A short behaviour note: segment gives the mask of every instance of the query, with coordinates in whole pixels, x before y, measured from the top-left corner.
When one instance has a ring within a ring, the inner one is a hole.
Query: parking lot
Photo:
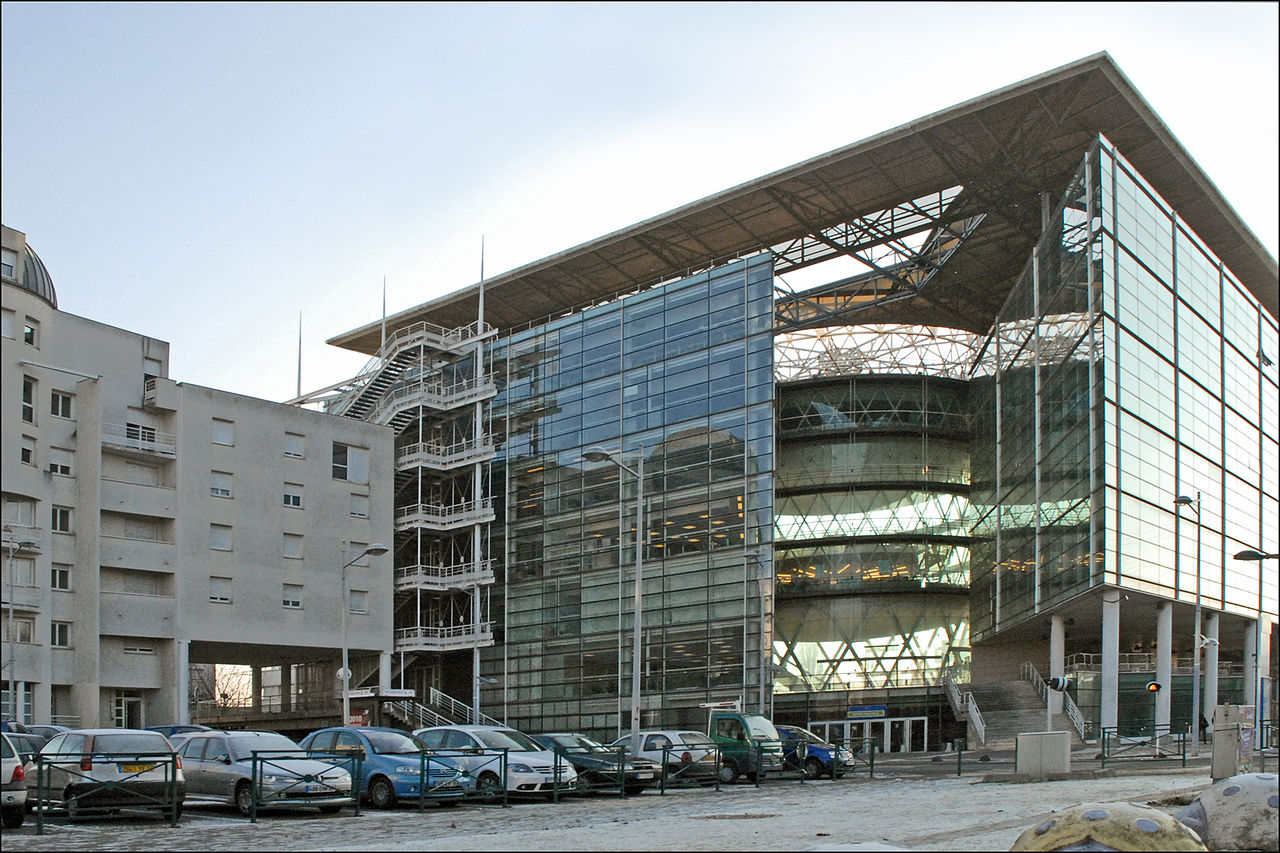
[[[661,795],[654,789],[636,797],[576,796],[560,801],[513,802],[509,807],[472,803],[402,807],[389,811],[363,810],[328,816],[309,810],[268,812],[252,824],[228,807],[190,804],[175,828],[162,819],[106,818],[78,823],[52,820],[38,837],[31,817],[20,829],[3,831],[5,851],[120,850],[455,850],[839,850],[1007,850],[1017,835],[1050,810],[1082,802],[1148,801],[1172,813],[1210,784],[1207,762],[1138,764],[1118,770],[1099,770],[1085,762],[1073,764],[1072,779],[1021,783],[999,757],[990,763],[966,765],[960,777],[955,762],[927,759],[877,763],[876,775],[801,783],[795,778],[770,778],[761,784],[673,790]]]

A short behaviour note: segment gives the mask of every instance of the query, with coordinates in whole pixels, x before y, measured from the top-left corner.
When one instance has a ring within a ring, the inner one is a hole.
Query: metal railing
[[[961,719],[967,719],[968,723],[972,725],[979,742],[985,745],[985,722],[974,698],[971,692],[961,692],[951,675],[948,673],[943,676],[942,683],[948,698],[957,717]]]
[[[178,781],[179,759],[175,752],[132,752],[118,753],[96,752],[48,755],[37,753],[33,756],[36,785],[28,791],[35,794],[32,806],[36,822],[36,835],[43,835],[45,815],[53,810],[62,810],[71,821],[118,812],[129,814],[149,814],[166,818],[171,826],[176,826],[182,811],[183,802]]]
[[[344,795],[333,779],[322,774],[299,773],[295,767],[284,762],[310,759],[314,756],[305,750],[255,750],[250,753],[251,774],[249,820],[256,823],[257,811],[262,808],[279,807],[317,806],[325,813],[337,812],[345,805],[352,805],[354,816],[360,814],[360,795],[361,761],[358,756],[336,756],[324,762],[347,771],[348,789]]]
[[[427,698],[429,704],[442,708],[448,714],[453,715],[454,719],[442,724],[446,725],[456,721],[471,723],[477,722],[474,718],[474,711],[472,707],[455,699],[434,687],[429,689]],[[501,726],[502,722],[481,713],[479,724]]]
[[[1117,727],[1102,727],[1101,732],[1101,767],[1105,768],[1108,762],[1135,760],[1181,760],[1182,766],[1186,766],[1188,734],[1185,730],[1175,731],[1168,725],[1153,726],[1138,728],[1136,733],[1122,735]]]
[[[1037,693],[1047,706],[1051,699],[1050,690],[1035,665],[1030,662],[1023,662],[1020,671],[1021,679],[1031,683],[1035,688]],[[1086,733],[1088,725],[1082,713],[1068,692],[1061,692],[1063,700],[1063,711],[1077,731],[1082,741],[1087,740]]]
[[[384,703],[383,709],[414,729],[455,724],[457,721],[443,716],[426,706],[413,700],[393,700]]]

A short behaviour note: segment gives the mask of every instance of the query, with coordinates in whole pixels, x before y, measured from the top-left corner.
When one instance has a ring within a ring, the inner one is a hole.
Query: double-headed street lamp
[[[1262,579],[1261,566],[1259,576],[1259,593],[1258,616],[1255,625],[1255,693],[1254,697],[1255,709],[1255,743],[1258,743],[1265,709],[1263,691],[1264,683],[1263,668],[1257,664],[1261,661],[1262,647],[1262,634],[1261,627],[1263,615],[1263,603],[1261,599]],[[1235,554],[1233,559],[1244,561],[1261,561],[1269,559],[1280,559],[1280,553],[1266,553],[1252,549],[1246,549]]]
[[[644,459],[643,449],[632,453],[636,459],[636,469],[631,468],[618,459],[623,454],[598,448],[593,448],[583,453],[585,459],[592,462],[607,461],[636,477],[637,486],[636,499],[635,548],[634,610],[631,704],[631,756],[637,756],[639,751],[641,661],[642,585],[642,557],[644,541],[643,509],[644,503],[643,491],[644,485],[643,467]]]
[[[1198,732],[1200,718],[1203,714],[1200,705],[1200,667],[1202,642],[1201,633],[1201,538],[1200,495],[1198,491],[1194,499],[1188,496],[1179,496],[1174,500],[1175,507],[1179,509],[1184,506],[1191,506],[1195,509],[1197,527],[1196,548],[1196,569],[1193,647],[1194,654],[1192,673],[1192,706],[1191,723],[1193,732]],[[1192,756],[1199,756],[1200,739],[1197,733],[1193,740]]]
[[[342,726],[349,726],[350,714],[350,677],[347,626],[347,614],[349,607],[347,587],[347,568],[367,556],[379,556],[388,552],[388,546],[376,543],[366,547],[358,554],[343,565],[341,571],[341,619],[342,641],[342,665],[338,675],[342,683]]]

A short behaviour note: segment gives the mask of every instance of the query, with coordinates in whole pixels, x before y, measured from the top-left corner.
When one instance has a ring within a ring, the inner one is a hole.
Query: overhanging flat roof
[[[669,280],[691,271],[771,247],[959,184],[965,188],[964,205],[987,217],[919,295],[859,313],[859,322],[902,322],[945,325],[986,333],[1035,244],[1041,225],[1040,192],[1050,192],[1055,204],[1088,147],[1099,134],[1106,135],[1272,314],[1280,317],[1280,288],[1276,261],[1106,53],[1100,53],[743,184],[484,281],[486,323],[502,331],[523,327],[577,307]],[[425,321],[448,329],[475,322],[479,282],[386,318],[387,329]],[[380,320],[329,339],[330,344],[370,354],[378,352],[383,327]]]

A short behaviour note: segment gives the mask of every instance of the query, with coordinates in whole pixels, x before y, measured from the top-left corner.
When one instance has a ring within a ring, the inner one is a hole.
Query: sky
[[[0,190],[3,224],[23,232],[51,272],[62,311],[171,342],[171,378],[279,402],[353,377],[368,357],[329,346],[327,338],[411,307],[479,281],[494,276],[742,183],[1101,51],[1107,51],[1274,257],[1278,246],[1278,8],[1277,3],[242,3],[4,3],[0,4],[0,77],[3,89]]]

